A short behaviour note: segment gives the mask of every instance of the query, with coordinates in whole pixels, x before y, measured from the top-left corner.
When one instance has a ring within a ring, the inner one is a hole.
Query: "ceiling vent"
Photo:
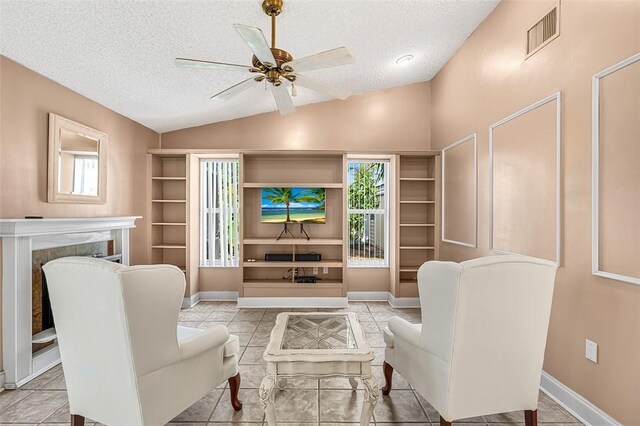
[[[526,55],[525,59],[531,56],[556,38],[559,34],[559,4],[555,7],[527,31]]]

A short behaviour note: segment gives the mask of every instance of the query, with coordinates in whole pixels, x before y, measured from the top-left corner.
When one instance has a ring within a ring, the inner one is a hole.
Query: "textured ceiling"
[[[144,125],[161,132],[268,112],[276,109],[272,96],[261,84],[227,102],[210,101],[210,96],[246,78],[244,74],[219,70],[180,69],[173,65],[173,59],[178,56],[250,65],[251,53],[233,28],[232,23],[241,23],[262,28],[266,37],[270,37],[270,20],[261,10],[261,0],[195,1],[156,1],[0,0],[0,53]],[[351,89],[355,94],[423,81],[430,80],[497,4],[498,0],[423,0],[419,1],[345,0],[285,0],[285,9],[278,19],[277,45],[298,58],[340,46],[347,46],[356,59],[356,64],[307,74]],[[325,96],[300,87],[293,103],[300,105],[327,100]],[[406,66],[395,65],[395,59],[410,53],[416,58]]]

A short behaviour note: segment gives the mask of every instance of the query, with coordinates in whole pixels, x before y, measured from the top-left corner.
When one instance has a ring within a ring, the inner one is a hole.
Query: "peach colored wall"
[[[0,56],[0,218],[20,218],[26,215],[41,215],[45,217],[74,217],[120,215],[144,215],[146,206],[146,169],[139,166],[146,164],[146,149],[158,147],[160,137],[157,133],[86,98],[36,73],[5,57]],[[50,111],[107,133],[109,137],[107,150],[108,168],[107,203],[102,205],[47,204],[47,175],[48,115]],[[131,231],[131,263],[145,263],[146,226],[144,220],[137,221],[137,227]]]
[[[524,62],[525,31],[554,6],[555,1],[522,1],[504,0],[478,28],[432,81],[432,142],[434,149],[441,148],[477,131],[479,156],[479,249],[474,249],[442,243],[440,249],[441,259],[463,260],[488,254],[488,126],[498,120],[560,89],[563,95],[563,247],[564,255],[562,267],[558,270],[544,369],[549,373],[624,424],[637,424],[640,419],[640,406],[637,402],[640,389],[640,286],[594,277],[591,272],[591,78],[593,74],[640,51],[640,1],[588,1],[562,0],[560,37]],[[592,363],[584,358],[584,343],[587,338],[599,343],[599,364]]]
[[[390,150],[430,150],[430,82],[425,82],[354,96],[344,101],[336,100],[298,107],[296,114],[282,117],[278,112],[274,112],[192,128],[175,131],[162,134],[162,148],[203,149],[281,149],[285,150],[314,149],[361,151]]]
[[[0,179],[2,186],[0,193],[0,218],[19,218],[28,215],[40,215],[46,217],[74,217],[120,215],[144,215],[146,206],[146,169],[139,166],[146,164],[146,149],[159,147],[159,136],[156,132],[110,110],[40,75],[5,57],[0,57],[0,65],[2,69],[0,87],[2,109],[0,137]],[[50,111],[108,134],[107,159],[107,204],[47,204],[47,177],[48,115]],[[131,263],[145,263],[146,241],[144,217],[131,232]]]

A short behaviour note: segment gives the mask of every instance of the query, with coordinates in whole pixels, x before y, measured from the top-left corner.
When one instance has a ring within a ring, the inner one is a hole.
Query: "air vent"
[[[526,58],[527,58],[535,53],[554,39],[559,35],[559,5],[555,7],[527,31]]]

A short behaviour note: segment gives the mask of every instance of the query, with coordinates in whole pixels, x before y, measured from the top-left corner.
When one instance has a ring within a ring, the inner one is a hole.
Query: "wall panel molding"
[[[531,256],[527,253],[518,253],[498,247],[494,243],[494,233],[495,229],[494,218],[494,133],[497,128],[540,107],[552,102],[556,102],[555,151],[555,187],[550,189],[555,192],[555,241],[554,248],[555,252],[553,260],[548,258],[560,267],[562,255],[561,251],[562,247],[562,225],[561,221],[562,215],[562,137],[561,133],[562,129],[562,119],[561,92],[556,92],[504,118],[489,126],[489,221],[489,249],[491,253],[508,254],[517,254]]]
[[[478,218],[478,171],[477,148],[477,133],[474,133],[454,143],[447,146],[442,149],[442,186],[441,191],[442,195],[441,220],[441,241],[472,248],[477,248]],[[447,194],[446,187],[446,162],[447,152],[459,147],[468,142],[473,142],[473,204],[474,208],[472,228],[473,228],[473,241],[469,242],[456,240],[452,238],[447,238],[446,233],[446,198]]]
[[[640,61],[640,52],[628,58],[601,71],[593,76],[592,81],[592,271],[593,275],[634,284],[640,285],[640,276],[631,276],[627,274],[610,271],[605,271],[601,269],[600,260],[600,242],[601,238],[600,231],[600,167],[601,169],[600,148],[601,112],[600,108],[601,102],[601,80],[605,77],[614,73],[636,62]],[[632,214],[637,214],[636,210]]]

